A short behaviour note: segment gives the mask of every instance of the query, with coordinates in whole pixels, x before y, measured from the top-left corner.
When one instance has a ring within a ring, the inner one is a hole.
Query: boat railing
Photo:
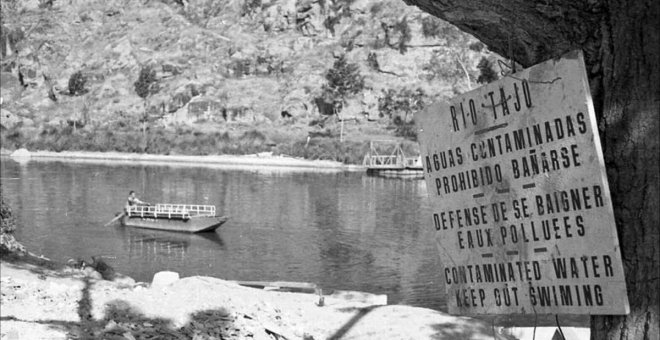
[[[155,218],[182,219],[186,220],[192,217],[211,216],[215,216],[216,212],[215,206],[211,205],[198,205],[176,204],[166,204],[161,203],[154,205],[138,205],[130,206],[128,212],[128,217]]]

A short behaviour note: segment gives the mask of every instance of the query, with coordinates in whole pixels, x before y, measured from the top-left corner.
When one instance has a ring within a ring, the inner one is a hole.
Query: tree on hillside
[[[424,76],[427,81],[433,81],[434,79],[443,80],[455,85],[465,79],[465,86],[469,91],[472,87],[472,76],[470,71],[467,66],[468,56],[466,51],[446,51],[434,51],[428,62],[422,65],[422,69],[426,72]]]
[[[145,66],[141,68],[138,80],[134,84],[135,91],[144,101],[144,108],[143,115],[141,119],[142,124],[143,142],[143,149],[146,150],[147,146],[146,127],[146,123],[148,119],[148,99],[150,95],[157,93],[159,89],[156,71],[151,66]]]
[[[658,177],[660,172],[659,151],[660,71],[660,2],[656,0],[558,1],[545,3],[519,0],[472,0],[460,1],[405,0],[477,37],[492,51],[511,58],[526,67],[576,49],[583,49],[604,153],[624,267],[631,311],[627,316],[591,316],[591,339],[658,339],[660,335],[660,274],[660,219]]]
[[[461,77],[465,80],[465,86],[467,90],[472,89],[472,70],[470,58],[470,51],[481,52],[476,43],[472,42],[473,38],[458,29],[454,26],[436,18],[431,16],[427,16],[422,18],[421,22],[422,26],[422,34],[425,38],[435,40],[435,44],[425,46],[432,46],[435,48],[432,56],[427,63],[422,66],[426,73],[426,78],[430,81],[437,78],[447,81],[456,85]]]
[[[358,65],[348,62],[343,54],[335,60],[332,68],[327,71],[325,76],[327,83],[323,85],[322,92],[323,101],[327,103],[332,103],[334,114],[338,116],[343,106],[346,102],[347,97],[361,92],[364,87],[364,77],[360,74]],[[342,122],[340,136],[340,141],[343,141],[343,119],[341,119]]]
[[[414,90],[407,88],[401,88],[398,92],[393,89],[383,90],[382,95],[378,100],[378,105],[379,115],[388,117],[392,123],[396,126],[395,135],[403,137],[416,141],[417,139],[417,132],[414,125],[414,114],[424,109],[427,96],[425,92],[421,87]]]
[[[402,88],[398,92],[393,89],[384,90],[382,91],[383,95],[378,100],[378,108],[380,116],[385,116],[394,121],[397,117],[399,121],[408,122],[408,116],[420,111],[424,109],[426,94],[422,88],[418,88],[414,90],[406,88]]]
[[[323,96],[326,102],[332,103],[339,108],[345,103],[347,97],[358,93],[362,91],[364,87],[364,77],[360,74],[358,65],[347,61],[344,54],[335,60],[333,67],[326,72],[325,77],[328,82],[322,86]]]

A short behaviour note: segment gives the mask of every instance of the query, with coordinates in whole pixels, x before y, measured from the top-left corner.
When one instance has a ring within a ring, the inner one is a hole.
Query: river
[[[5,198],[11,205],[20,225],[15,235],[29,250],[55,260],[84,259],[100,254],[118,271],[141,281],[150,281],[154,273],[165,270],[177,271],[182,276],[205,275],[231,280],[298,281],[315,283],[326,289],[356,290],[388,295],[388,302],[447,310],[440,275],[441,266],[434,241],[432,227],[423,221],[430,216],[424,181],[378,178],[350,172],[320,172],[280,170],[268,168],[239,170],[199,167],[150,165],[125,163],[93,163],[33,160],[21,164],[5,156],[1,166],[1,179]],[[229,216],[229,221],[214,233],[192,235],[125,228],[117,225],[105,226],[121,209],[130,190],[135,190],[140,198],[149,202],[213,204],[220,213]]]
[[[0,168],[0,176],[4,194],[18,220],[17,239],[32,252],[63,262],[72,259],[86,259],[100,255],[119,272],[149,283],[154,273],[165,270],[176,271],[182,276],[204,275],[230,280],[261,281],[294,281],[315,283],[326,290],[354,290],[387,295],[389,302],[447,311],[441,272],[442,267],[435,244],[431,213],[424,181],[371,177],[362,173],[271,168],[229,168],[202,166],[137,164],[130,162],[88,162],[32,160],[20,163],[3,156]],[[130,190],[134,190],[143,201],[168,203],[213,204],[221,214],[229,216],[229,221],[213,233],[185,234],[126,228],[117,225],[103,226],[122,210]],[[554,325],[553,316],[500,316],[495,323],[505,325]],[[589,316],[561,315],[563,325],[588,327]]]

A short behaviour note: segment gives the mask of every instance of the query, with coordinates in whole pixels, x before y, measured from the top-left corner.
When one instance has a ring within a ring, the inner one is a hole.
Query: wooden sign
[[[437,103],[416,116],[427,187],[433,210],[427,221],[436,231],[436,240],[444,268],[442,275],[446,289],[449,312],[455,314],[551,314],[560,313],[583,314],[628,314],[629,307],[607,178],[582,53],[575,51],[555,60],[549,60],[457,97],[446,103]]]

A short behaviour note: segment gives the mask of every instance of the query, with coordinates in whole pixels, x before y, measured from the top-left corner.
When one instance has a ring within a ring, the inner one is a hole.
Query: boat
[[[406,156],[400,144],[395,141],[370,141],[370,149],[363,159],[363,164],[367,169],[367,174],[385,177],[410,178],[423,178],[423,169],[421,156],[410,157]]]
[[[202,205],[168,204],[160,203],[153,205],[134,205],[129,207],[128,210],[121,219],[122,225],[129,227],[170,231],[193,233],[210,232],[216,229],[229,219],[225,216],[217,216],[215,206],[211,205]]]

